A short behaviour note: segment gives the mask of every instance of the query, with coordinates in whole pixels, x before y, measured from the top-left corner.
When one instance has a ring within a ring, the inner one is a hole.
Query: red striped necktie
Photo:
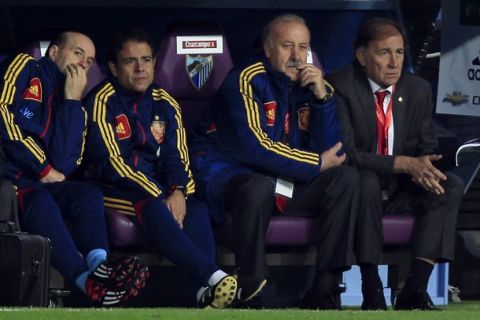
[[[392,100],[390,100],[386,114],[383,107],[385,98],[389,93],[387,90],[381,91],[379,90],[375,92],[376,100],[376,105],[377,127],[377,153],[381,155],[388,155],[388,131],[392,121]]]

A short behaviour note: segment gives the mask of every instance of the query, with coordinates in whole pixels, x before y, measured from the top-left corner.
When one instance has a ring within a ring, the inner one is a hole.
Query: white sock
[[[203,294],[208,288],[209,287],[201,287],[197,292],[196,297],[198,302],[200,299],[200,298]]]
[[[208,281],[209,286],[213,286],[217,284],[220,280],[226,276],[228,274],[221,270],[217,270],[211,275]]]

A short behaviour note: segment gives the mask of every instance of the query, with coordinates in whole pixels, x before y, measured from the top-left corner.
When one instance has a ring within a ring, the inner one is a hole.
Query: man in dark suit
[[[405,36],[399,25],[389,20],[377,18],[366,21],[360,28],[355,45],[356,62],[331,75],[328,79],[334,86],[338,112],[349,163],[357,168],[362,177],[363,203],[358,218],[355,249],[362,276],[363,310],[387,309],[377,266],[380,262],[383,242],[382,225],[382,215],[387,213],[410,212],[417,214],[412,239],[412,264],[404,287],[397,297],[394,309],[435,309],[426,289],[429,277],[436,262],[452,261],[454,253],[455,227],[458,210],[463,193],[463,184],[459,178],[448,172],[442,172],[434,165],[442,156],[435,153],[438,144],[433,129],[431,88],[427,82],[414,75],[402,71],[404,58]]]

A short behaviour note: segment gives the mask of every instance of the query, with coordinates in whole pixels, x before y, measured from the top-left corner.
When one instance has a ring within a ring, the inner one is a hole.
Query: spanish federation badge
[[[211,55],[206,56],[198,55],[194,56],[186,55],[186,67],[187,73],[194,87],[199,91],[207,81],[210,75],[213,68],[213,56]]]
[[[297,110],[298,116],[298,125],[299,129],[304,131],[308,131],[309,125],[310,106],[306,103],[304,105]]]
[[[160,122],[160,118],[157,114],[151,123],[151,124],[150,128],[153,135],[158,144],[160,144],[163,142],[165,133],[165,122],[161,121]]]

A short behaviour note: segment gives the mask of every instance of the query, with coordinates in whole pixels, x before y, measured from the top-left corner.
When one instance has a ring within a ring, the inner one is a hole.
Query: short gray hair
[[[278,24],[292,23],[296,23],[301,24],[307,27],[305,20],[302,17],[295,14],[284,14],[276,17],[267,24],[264,28],[262,34],[262,45],[265,46],[270,46],[272,45],[273,35],[273,31],[274,27]]]

